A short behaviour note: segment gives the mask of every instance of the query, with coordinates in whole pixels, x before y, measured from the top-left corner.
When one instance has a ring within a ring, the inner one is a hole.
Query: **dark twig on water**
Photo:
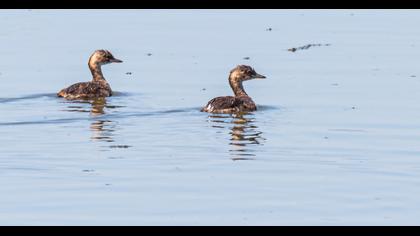
[[[296,48],[294,47],[287,50],[293,52],[294,52],[298,50],[306,50],[310,48],[310,47],[319,46],[329,46],[332,44],[308,44],[300,47],[296,47]]]

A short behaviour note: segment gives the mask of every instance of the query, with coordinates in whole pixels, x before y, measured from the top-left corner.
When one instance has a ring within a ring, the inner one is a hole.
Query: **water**
[[[420,45],[419,11],[413,10],[5,10],[0,13],[0,110],[0,225],[419,225],[420,207],[420,141],[419,104],[420,71],[418,64]],[[249,64],[268,79],[245,82],[244,87],[260,108],[257,112],[243,115],[220,115],[203,113],[199,111],[212,97],[232,94],[227,82],[228,72],[238,64]],[[116,94],[104,101],[84,102],[70,102],[54,96],[57,91],[76,82],[91,80],[86,61],[94,49],[106,48],[125,63],[105,65],[102,70]],[[302,48],[292,53],[291,48]],[[319,45],[304,48],[309,44]]]

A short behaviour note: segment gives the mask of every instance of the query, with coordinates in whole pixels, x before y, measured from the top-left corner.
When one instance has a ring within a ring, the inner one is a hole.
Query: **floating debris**
[[[112,145],[108,147],[112,148],[128,148],[132,146],[129,145]]]
[[[145,55],[150,56],[152,55],[152,53],[148,53]]]
[[[203,91],[204,91],[207,89],[205,88],[200,89]]]
[[[255,158],[251,158],[241,157],[235,157],[230,159],[234,161],[245,160],[255,160]]]
[[[131,72],[126,72],[127,75],[131,75],[133,73]]]
[[[272,28],[267,28],[266,31],[272,31]]]
[[[85,172],[94,172],[94,170],[90,169],[86,169],[81,171]]]
[[[356,109],[353,105],[352,109]]]
[[[307,44],[307,45],[299,47],[294,47],[287,50],[293,52],[294,52],[298,50],[306,50],[310,48],[310,47],[319,46],[329,46],[332,44]]]
[[[413,77],[412,78],[416,77],[416,75],[412,75],[409,77]]]
[[[249,58],[251,57],[245,57],[242,59],[247,60],[251,59]]]

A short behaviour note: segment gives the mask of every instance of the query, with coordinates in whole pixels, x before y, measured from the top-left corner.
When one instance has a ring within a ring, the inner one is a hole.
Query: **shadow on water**
[[[230,138],[229,141],[230,148],[229,151],[232,157],[230,158],[233,160],[254,160],[256,156],[257,149],[254,147],[262,145],[266,139],[262,136],[263,132],[260,131],[257,126],[255,116],[251,113],[247,114],[213,114],[209,115],[209,122],[213,122],[212,127],[220,129],[229,129]]]

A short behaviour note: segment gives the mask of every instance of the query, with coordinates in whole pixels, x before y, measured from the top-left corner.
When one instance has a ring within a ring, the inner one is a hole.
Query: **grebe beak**
[[[111,61],[109,62],[114,63],[121,63],[124,61],[114,58],[109,60]]]
[[[258,79],[264,79],[267,78],[263,75],[261,75],[257,73],[253,76],[253,78]]]

